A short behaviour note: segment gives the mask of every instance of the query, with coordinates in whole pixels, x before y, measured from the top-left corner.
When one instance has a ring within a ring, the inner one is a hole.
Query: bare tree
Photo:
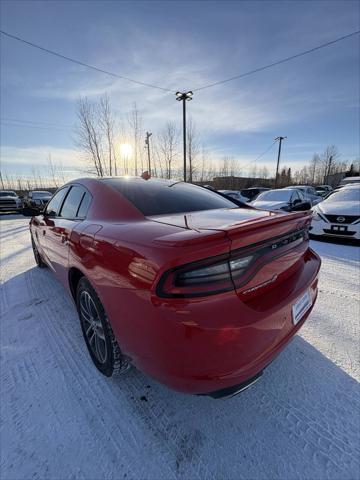
[[[134,103],[133,108],[128,117],[128,122],[131,129],[131,135],[133,139],[134,149],[133,147],[134,157],[134,165],[135,175],[138,176],[138,169],[140,165],[141,171],[144,171],[143,158],[143,149],[141,148],[142,142],[142,120],[137,107],[136,103]]]
[[[165,165],[164,171],[165,177],[169,179],[172,178],[174,162],[178,154],[179,132],[177,128],[175,123],[170,121],[166,123],[164,128],[160,133],[158,137],[158,143],[159,153]],[[160,160],[160,164],[162,163]]]
[[[57,189],[58,187],[58,181],[59,179],[57,171],[57,167],[52,160],[51,154],[49,153],[47,157],[48,166],[50,178],[52,182],[53,186],[55,186]]]
[[[249,173],[251,178],[257,178],[258,174],[258,169],[256,164],[251,168]]]
[[[331,174],[333,173],[336,168],[336,165],[339,159],[340,155],[336,146],[334,145],[330,145],[325,148],[325,149],[321,157],[322,169],[322,175],[324,179],[324,182],[326,182],[326,178]]]
[[[263,179],[267,179],[269,176],[269,171],[267,167],[265,166],[259,169],[259,174],[258,172],[259,177]]]
[[[226,156],[222,158],[222,159],[219,171],[219,176],[224,177],[229,176],[230,168],[230,164],[229,166],[230,161],[230,157]]]
[[[99,105],[99,123],[104,140],[105,144],[104,150],[106,151],[107,162],[105,163],[107,164],[105,169],[110,176],[114,173],[116,174],[117,167],[116,162],[116,153],[114,143],[114,135],[115,121],[111,110],[109,96],[106,94],[100,98]]]
[[[319,169],[321,162],[320,155],[317,153],[316,152],[313,156],[311,161],[310,162],[310,171],[311,183],[314,184],[317,178]]]
[[[188,174],[188,178],[189,182],[192,182],[193,176],[197,169],[196,163],[196,159],[199,153],[200,148],[199,147],[199,141],[195,125],[191,117],[187,126],[187,148],[188,170],[187,168]]]
[[[98,118],[96,105],[90,103],[87,98],[81,98],[78,102],[78,115],[79,125],[77,133],[79,147],[85,152],[96,174],[100,177],[104,176],[104,162],[102,157],[101,146],[102,139],[101,134],[101,128],[99,125],[99,118]]]

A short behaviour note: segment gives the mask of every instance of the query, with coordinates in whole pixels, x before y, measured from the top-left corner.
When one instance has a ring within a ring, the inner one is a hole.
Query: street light
[[[184,93],[178,91],[177,93],[176,91],[176,100],[184,102],[183,103],[183,158],[184,182],[186,182],[187,181],[186,176],[186,101],[188,101],[192,100],[193,94],[192,90]]]

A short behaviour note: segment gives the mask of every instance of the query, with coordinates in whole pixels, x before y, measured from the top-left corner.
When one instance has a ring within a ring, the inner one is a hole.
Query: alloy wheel
[[[91,349],[97,360],[102,364],[106,362],[107,358],[107,349],[106,340],[102,323],[95,304],[90,294],[86,291],[82,291],[80,297],[80,313],[83,323],[84,331]]]

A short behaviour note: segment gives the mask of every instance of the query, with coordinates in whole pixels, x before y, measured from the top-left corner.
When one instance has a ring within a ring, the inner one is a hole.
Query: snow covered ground
[[[18,216],[1,216],[0,220],[1,264],[1,464],[0,479],[183,479],[356,479],[360,477],[359,373],[359,248],[312,242],[312,246],[321,256],[323,261],[318,302],[308,322],[290,345],[266,371],[258,383],[242,394],[229,400],[221,400],[183,395],[169,390],[134,369],[124,377],[114,380],[102,377],[91,363],[83,341],[77,316],[71,301],[49,271],[35,268],[28,231],[28,219]]]

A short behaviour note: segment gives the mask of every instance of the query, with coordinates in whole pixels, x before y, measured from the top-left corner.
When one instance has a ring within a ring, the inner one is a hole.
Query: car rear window
[[[85,193],[83,188],[79,186],[73,186],[70,191],[66,198],[64,203],[61,209],[60,216],[68,219],[72,219],[76,218],[78,209],[83,198],[84,193]]]
[[[154,180],[145,180],[137,179],[104,179],[103,181],[110,185],[122,194],[145,216],[161,215],[224,208],[236,208],[235,203],[208,189],[183,182],[170,182]]]
[[[86,191],[81,201],[81,203],[77,213],[77,217],[80,218],[86,218],[87,213],[89,209],[90,205],[92,199],[90,194],[87,192]]]

